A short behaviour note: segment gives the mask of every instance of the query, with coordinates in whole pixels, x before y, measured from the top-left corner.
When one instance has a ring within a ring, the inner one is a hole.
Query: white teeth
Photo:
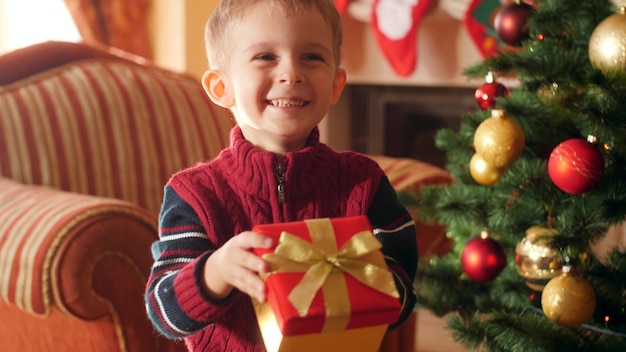
[[[271,104],[274,106],[279,107],[300,107],[304,105],[304,102],[302,101],[291,101],[275,100],[271,100]]]

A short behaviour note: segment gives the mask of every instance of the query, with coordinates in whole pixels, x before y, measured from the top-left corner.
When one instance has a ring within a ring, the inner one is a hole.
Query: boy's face
[[[224,93],[228,98],[225,105],[231,109],[247,140],[264,150],[280,153],[301,149],[305,144],[311,131],[323,118],[333,104],[338,100],[345,83],[345,71],[336,68],[338,64],[334,60],[333,33],[317,8],[312,8],[309,14],[286,16],[279,11],[268,9],[264,2],[259,2],[248,10],[234,27],[228,66],[218,73],[224,85]]]

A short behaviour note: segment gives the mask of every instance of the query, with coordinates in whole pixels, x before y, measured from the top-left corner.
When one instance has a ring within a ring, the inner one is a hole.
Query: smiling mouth
[[[285,100],[273,99],[275,100],[270,100],[269,102],[272,106],[279,107],[287,108],[296,107],[301,107],[305,105],[306,105],[306,101],[299,100],[297,101],[289,100]]]

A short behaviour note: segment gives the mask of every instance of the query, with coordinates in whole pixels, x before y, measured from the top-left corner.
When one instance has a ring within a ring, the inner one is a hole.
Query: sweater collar
[[[230,133],[230,148],[235,150],[235,152],[239,154],[239,157],[248,156],[251,152],[253,157],[257,158],[276,157],[274,153],[264,151],[257,148],[248,141],[246,140],[240,127],[236,125],[232,129]],[[306,154],[315,153],[320,144],[319,128],[316,126],[311,132],[309,136],[305,147],[300,150],[292,152],[288,152],[286,156],[296,157],[300,154]]]
[[[235,126],[231,131],[230,138],[230,146],[222,156],[225,162],[226,171],[239,188],[251,194],[256,194],[270,200],[271,193],[276,191],[278,158],[276,154],[258,149],[245,139],[239,126]],[[297,189],[298,194],[306,194],[310,189],[314,189],[320,181],[317,168],[328,156],[325,145],[320,142],[319,130],[316,126],[312,131],[304,148],[300,150],[287,153],[283,162],[285,169],[285,176],[287,199]]]

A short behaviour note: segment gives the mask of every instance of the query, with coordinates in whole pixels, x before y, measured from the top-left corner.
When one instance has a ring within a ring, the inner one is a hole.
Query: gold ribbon
[[[262,255],[264,259],[270,263],[270,274],[290,272],[304,272],[304,276],[288,295],[288,299],[296,309],[301,318],[306,315],[318,290],[322,289],[326,310],[326,319],[322,332],[327,332],[344,330],[350,319],[351,308],[344,273],[349,274],[362,283],[372,288],[395,298],[399,297],[393,278],[380,251],[381,245],[370,231],[360,231],[353,236],[338,250],[331,219],[325,218],[305,221],[312,239],[311,243],[287,232],[282,232],[274,253]]]

